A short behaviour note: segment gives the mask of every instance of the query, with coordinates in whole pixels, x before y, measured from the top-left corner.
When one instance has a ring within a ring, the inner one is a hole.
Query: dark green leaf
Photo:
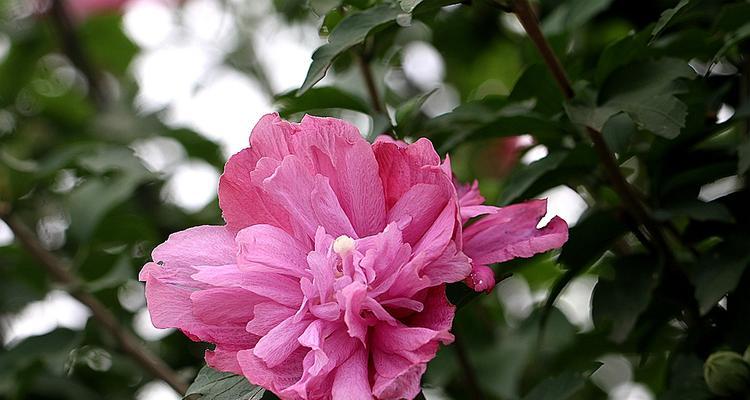
[[[667,138],[675,138],[684,126],[688,107],[675,96],[684,90],[676,80],[682,78],[693,78],[695,74],[685,61],[676,59],[662,59],[657,61],[639,62],[620,69],[608,77],[599,94],[596,107],[590,103],[590,99],[572,103],[566,107],[569,117],[574,123],[587,126],[601,131],[606,121],[612,116],[620,112],[626,112],[639,128]]]
[[[276,97],[276,103],[279,108],[279,112],[281,116],[287,118],[291,115],[299,113],[325,109],[346,109],[368,114],[371,110],[368,104],[360,98],[339,88],[330,86],[328,87],[311,88],[302,95],[296,95],[295,91],[291,91],[280,95]]]
[[[312,62],[304,82],[297,94],[302,95],[325,76],[327,70],[335,58],[340,54],[363,41],[372,30],[382,25],[393,21],[403,12],[400,7],[395,7],[388,4],[381,4],[360,12],[355,12],[347,16],[332,30],[327,43],[316,50],[312,56]]]
[[[667,27],[671,21],[683,8],[689,4],[690,0],[681,0],[675,7],[668,9],[664,11],[651,32],[652,40],[656,39],[663,31]]]
[[[633,135],[636,133],[636,128],[631,118],[625,113],[620,113],[613,116],[604,124],[601,132],[610,150],[615,153],[622,153],[626,151]]]
[[[619,257],[613,261],[614,279],[608,279],[600,278],[594,290],[592,300],[592,315],[594,323],[597,328],[610,327],[610,338],[617,342],[623,342],[635,325],[638,317],[648,306],[651,300],[651,292],[658,286],[661,267],[652,257],[641,255],[625,257]]]
[[[581,270],[589,266],[595,262],[610,248],[612,243],[626,232],[627,228],[615,215],[612,210],[596,210],[582,219],[577,225],[570,229],[569,239],[562,249],[558,261],[570,269]]]
[[[748,247],[749,237],[745,235],[741,235],[726,238],[724,242],[719,244],[700,259],[696,270],[690,275],[696,290],[695,295],[700,307],[700,312],[704,314],[713,308],[722,297],[736,288],[740,278],[750,263],[750,251]]]
[[[584,374],[572,371],[566,371],[559,375],[548,378],[544,380],[533,388],[527,395],[523,397],[523,400],[564,400],[572,398],[578,392],[583,388],[590,374]]]
[[[186,399],[217,400],[260,400],[263,396],[265,391],[263,388],[250,384],[244,376],[218,371],[206,366],[199,371],[197,376],[186,392]]]
[[[524,167],[515,170],[508,179],[507,183],[503,190],[501,204],[506,205],[511,203],[517,199],[540,178],[546,173],[555,169],[565,160],[568,154],[567,152],[560,152],[551,154]]]
[[[746,173],[750,168],[750,140],[745,140],[738,148],[738,173],[741,175]]]
[[[576,30],[582,26],[598,14],[608,8],[613,0],[572,0],[561,3],[547,18],[546,16],[542,24],[543,31],[547,34],[553,35]]]

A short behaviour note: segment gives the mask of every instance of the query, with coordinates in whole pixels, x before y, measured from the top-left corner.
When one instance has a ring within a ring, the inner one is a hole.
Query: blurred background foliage
[[[572,82],[573,97],[567,99],[514,14],[515,1],[385,0],[158,0],[118,1],[2,0],[0,19],[0,214],[30,228],[40,247],[80,280],[75,283],[55,281],[19,241],[16,230],[0,222],[0,399],[167,399],[180,397],[138,364],[107,329],[66,293],[86,293],[105,306],[120,324],[189,383],[201,368],[204,345],[188,341],[181,333],[151,329],[137,273],[152,249],[172,232],[196,225],[222,223],[214,190],[226,156],[240,149],[258,115],[273,109],[296,121],[305,113],[342,117],[355,123],[369,139],[386,131],[408,140],[428,136],[442,153],[450,152],[454,169],[462,180],[478,179],[488,202],[501,205],[536,197],[550,197],[551,212],[561,214],[571,224],[570,239],[562,251],[494,266],[503,279],[491,294],[471,298],[459,287],[451,288],[459,309],[454,329],[458,343],[441,350],[422,381],[428,399],[713,399],[724,393],[715,389],[737,369],[704,377],[702,364],[719,349],[742,353],[750,342],[750,196],[746,188],[750,153],[750,2],[709,0],[544,0],[532,3],[543,32]],[[226,84],[208,100],[181,109],[172,90],[143,77],[160,63],[146,63],[145,56],[167,45],[157,39],[166,17],[171,37],[199,36],[212,59],[184,58],[161,75],[190,80],[181,98],[194,98],[216,83],[216,75],[233,77],[246,85]],[[610,181],[584,127],[599,131],[655,229],[647,229]],[[222,120],[228,111],[241,128],[230,132],[190,116],[209,114]],[[256,102],[236,104],[236,91],[251,89]]]

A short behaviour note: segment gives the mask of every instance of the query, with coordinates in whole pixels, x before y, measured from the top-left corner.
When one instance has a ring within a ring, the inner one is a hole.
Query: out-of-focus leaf
[[[186,393],[185,399],[218,400],[259,400],[263,397],[265,390],[261,387],[250,384],[244,376],[223,372],[217,371],[209,367],[205,366],[199,372],[193,383],[191,384]]]
[[[546,379],[532,389],[527,395],[523,397],[523,400],[564,400],[572,398],[584,387],[590,373],[583,373],[572,371],[566,371],[561,374]]]
[[[597,65],[595,73],[595,81],[598,85],[604,83],[606,79],[613,71],[622,66],[630,63],[642,57],[650,36],[648,31],[642,31],[635,34],[632,34],[606,47],[600,56]]]
[[[409,13],[413,11],[416,6],[420,4],[423,0],[399,0],[400,5],[403,11]]]
[[[503,190],[501,204],[506,205],[511,203],[517,199],[542,176],[546,173],[555,169],[564,161],[569,153],[562,151],[547,156],[513,172],[508,179],[507,183]]]
[[[184,148],[189,158],[201,159],[218,168],[222,167],[226,161],[225,157],[222,152],[221,147],[215,142],[207,138],[192,130],[182,128],[180,129],[170,129],[162,133],[163,136],[177,140]]]
[[[81,158],[79,162],[81,166],[100,175],[91,177],[71,192],[68,199],[68,205],[71,218],[70,232],[80,240],[85,240],[91,235],[102,217],[112,208],[129,198],[135,189],[142,183],[152,178],[152,174],[145,168],[129,149],[118,147],[101,147],[94,153]]]
[[[418,95],[401,104],[396,111],[395,117],[397,130],[400,136],[408,136],[414,129],[414,120],[419,113],[421,108],[430,96],[434,94],[438,89],[434,89],[428,92]]]
[[[564,99],[556,84],[550,75],[549,70],[543,64],[534,64],[527,68],[518,79],[513,88],[509,96],[509,100],[513,102],[520,102],[531,99],[534,99],[534,109],[545,115],[552,115],[561,111]]]
[[[613,0],[573,0],[562,2],[549,16],[544,19],[542,26],[544,33],[551,35],[560,34],[560,33],[574,31],[582,26],[598,14],[608,8]]]
[[[297,95],[302,95],[325,76],[327,70],[338,55],[350,48],[362,42],[372,30],[382,25],[393,21],[403,12],[400,8],[387,4],[381,4],[374,7],[348,15],[332,30],[327,43],[316,50],[312,56],[312,62],[304,82],[298,91]]]
[[[713,65],[733,47],[742,41],[750,37],[750,23],[747,23],[728,35],[724,40],[724,44],[720,50],[715,54],[710,63],[709,68],[705,74],[708,75]]]
[[[49,365],[51,369],[62,374],[65,361],[70,351],[81,341],[81,334],[68,329],[60,328],[43,335],[29,337],[16,345],[12,349],[0,353],[0,381],[13,376],[18,371],[36,361],[41,360]]]
[[[651,300],[653,291],[659,282],[661,268],[658,262],[651,257],[643,255],[626,256],[612,260],[615,273],[614,279],[608,279],[600,278],[594,289],[592,300],[592,315],[594,323],[597,328],[610,327],[610,338],[616,342],[622,342],[626,339],[636,323],[638,317],[648,306]]]
[[[668,388],[659,399],[668,400],[708,400],[717,398],[708,389],[703,378],[703,361],[695,356],[686,354],[676,354],[672,359],[667,386]]]
[[[746,173],[750,168],[750,140],[745,140],[738,148],[738,173],[741,175]]]
[[[106,13],[108,14],[97,15],[87,19],[85,23],[80,27],[79,33],[79,37],[85,44],[86,50],[96,65],[103,66],[109,70],[118,74],[124,74],[134,56],[137,54],[138,48],[125,34],[122,29],[122,25],[121,16],[115,13]]]
[[[344,109],[356,111],[367,114],[372,110],[365,101],[355,95],[336,87],[329,86],[325,87],[311,88],[301,95],[296,95],[295,91],[291,91],[280,95],[275,98],[279,113],[282,117],[287,118],[291,115],[298,113],[324,109]]]
[[[656,39],[666,28],[672,20],[683,8],[689,4],[690,0],[681,0],[678,4],[672,8],[668,9],[664,11],[654,27],[651,32],[652,40]]]
[[[130,262],[132,258],[130,254],[126,252],[120,256],[107,274],[95,280],[85,283],[85,287],[88,291],[93,292],[116,287],[127,281],[132,277],[133,270]]]
[[[610,150],[615,153],[622,153],[626,151],[633,135],[636,133],[636,128],[631,118],[625,113],[620,113],[613,116],[604,124],[601,132]]]
[[[669,205],[654,211],[654,216],[660,220],[668,220],[677,216],[685,216],[698,221],[709,221],[732,222],[733,218],[726,206],[717,202],[705,202],[695,199],[691,199],[680,203]]]
[[[557,261],[571,269],[581,270],[591,265],[596,261],[610,248],[612,243],[626,232],[627,228],[615,215],[612,210],[597,210],[586,216],[569,231],[569,238],[563,248]]]
[[[691,274],[691,279],[695,287],[695,295],[699,305],[701,313],[704,314],[713,308],[723,296],[732,291],[737,287],[740,278],[750,263],[750,249],[748,245],[750,238],[746,235],[739,235],[726,238],[724,242],[712,249],[699,260],[696,271]]]

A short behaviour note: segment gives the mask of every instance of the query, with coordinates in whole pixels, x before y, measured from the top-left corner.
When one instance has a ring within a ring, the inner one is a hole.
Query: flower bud
[[[722,351],[711,354],[704,364],[704,378],[710,390],[715,394],[721,396],[730,396],[745,393],[750,387],[750,365],[737,353],[729,351]]]
[[[750,344],[746,349],[743,356],[744,360],[748,363],[750,363]]]

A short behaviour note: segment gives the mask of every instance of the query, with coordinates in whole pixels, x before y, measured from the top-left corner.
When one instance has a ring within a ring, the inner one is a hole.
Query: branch
[[[607,146],[600,132],[593,128],[587,126],[586,131],[609,179],[614,189],[618,194],[629,213],[644,227],[650,238],[668,257],[671,253],[667,242],[659,225],[650,215],[647,210],[621,172],[616,159]],[[517,17],[540,54],[566,99],[571,100],[575,94],[571,84],[559,60],[554,53],[549,43],[541,31],[537,18],[528,0],[513,0],[511,6],[512,11]]]
[[[357,59],[363,79],[365,83],[372,104],[373,110],[379,113],[383,113],[383,108],[377,88],[369,62],[369,58],[361,54]]]
[[[29,254],[33,256],[50,276],[57,282],[62,284],[64,288],[71,296],[90,309],[93,317],[100,325],[116,339],[122,351],[128,355],[137,363],[152,375],[164,381],[183,396],[187,389],[187,384],[162,360],[149,351],[139,340],[123,326],[119,322],[112,312],[91,294],[83,290],[81,282],[70,270],[66,263],[44,248],[35,235],[23,222],[9,212],[8,207],[0,204],[0,217],[9,227],[14,234],[16,239]]]
[[[81,73],[85,78],[88,84],[91,98],[97,107],[101,108],[107,104],[107,97],[101,85],[100,77],[90,61],[87,57],[77,37],[73,23],[69,13],[68,13],[63,0],[52,0],[49,14],[61,41],[61,45],[64,53],[71,62]]]

